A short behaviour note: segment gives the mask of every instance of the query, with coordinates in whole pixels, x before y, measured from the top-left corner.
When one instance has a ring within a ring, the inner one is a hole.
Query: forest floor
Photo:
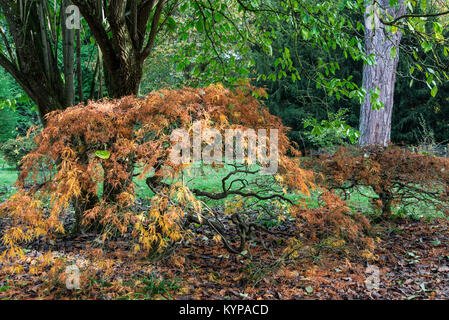
[[[288,246],[285,241],[265,239],[271,244],[273,255],[260,246],[254,246],[246,256],[229,254],[220,243],[216,243],[200,232],[191,241],[180,246],[170,258],[156,263],[131,255],[124,242],[112,241],[107,243],[107,248],[93,248],[88,236],[53,243],[52,254],[64,258],[64,267],[74,263],[81,271],[80,290],[68,290],[66,286],[67,277],[63,277],[64,269],[49,266],[45,271],[35,274],[27,272],[45,248],[40,244],[34,249],[27,250],[25,259],[21,262],[24,272],[12,275],[0,264],[0,299],[225,299],[449,299],[449,222],[441,218],[432,222],[409,220],[400,220],[384,222],[374,226],[377,239],[374,254],[365,256],[344,245],[316,246],[289,257],[279,258]]]
[[[73,237],[57,238],[48,242],[37,241],[27,247],[24,259],[20,262],[21,270],[13,274],[7,271],[8,266],[0,263],[0,299],[240,299],[449,299],[449,221],[423,209],[416,217],[421,219],[395,219],[372,225],[371,235],[375,241],[375,249],[366,253],[362,247],[339,241],[323,241],[312,244],[305,239],[296,251],[291,251],[292,246],[287,237],[263,235],[265,243],[271,251],[259,245],[251,246],[244,255],[229,254],[221,243],[217,243],[208,228],[196,227],[194,234],[182,243],[169,258],[155,263],[144,257],[133,255],[125,238],[99,244],[95,239],[97,235],[89,234]],[[0,203],[16,191],[12,186],[18,173],[0,162]],[[196,180],[200,185],[195,187],[211,188],[213,184],[220,179],[209,172],[206,176]],[[67,280],[72,276],[75,265],[80,275],[80,289],[67,289]],[[355,211],[369,211],[368,205],[358,198],[354,198]],[[48,258],[48,266],[37,271],[32,268],[43,257]],[[147,192],[145,186],[136,183],[140,193]],[[9,222],[0,219],[0,231]],[[0,243],[0,252],[4,249]]]

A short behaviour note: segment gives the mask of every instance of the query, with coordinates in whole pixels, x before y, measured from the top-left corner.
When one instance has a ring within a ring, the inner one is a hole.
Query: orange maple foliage
[[[369,147],[361,149],[355,148],[341,148],[333,155],[322,156],[314,161],[314,169],[321,173],[322,181],[326,188],[337,191],[342,191],[345,195],[357,191],[366,197],[370,197],[373,205],[384,217],[388,217],[393,213],[393,209],[397,204],[406,207],[419,203],[423,203],[437,211],[449,213],[448,201],[449,193],[449,159],[417,153],[394,146],[387,147]],[[367,194],[366,188],[370,188],[374,192],[374,196]]]
[[[286,136],[287,129],[278,117],[271,115],[255,96],[264,94],[263,89],[256,89],[246,85],[230,90],[218,84],[201,89],[162,90],[150,93],[146,98],[127,97],[117,100],[108,100],[80,105],[52,113],[48,116],[46,129],[36,138],[36,148],[23,159],[21,172],[17,184],[19,191],[0,206],[1,214],[10,217],[12,226],[4,231],[3,242],[9,247],[2,255],[6,258],[14,258],[23,254],[19,244],[42,236],[51,238],[52,234],[66,232],[61,215],[74,212],[76,221],[74,231],[78,231],[81,225],[102,231],[102,240],[113,234],[131,232],[135,240],[134,250],[146,252],[161,250],[184,237],[183,223],[187,214],[197,214],[201,222],[202,202],[182,182],[162,184],[152,199],[148,209],[138,209],[135,205],[136,197],[133,176],[143,179],[153,172],[159,183],[162,178],[175,180],[187,165],[172,163],[169,158],[170,146],[174,145],[169,136],[177,128],[183,128],[191,132],[194,121],[200,121],[207,126],[221,131],[232,128],[279,129],[279,158],[278,181],[285,188],[299,192],[308,192],[312,179],[312,172],[299,168],[299,154]]]

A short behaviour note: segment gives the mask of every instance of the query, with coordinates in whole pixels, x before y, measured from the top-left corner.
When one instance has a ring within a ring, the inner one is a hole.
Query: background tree
[[[381,24],[380,20],[380,16],[390,16],[394,19],[405,14],[406,9],[404,0],[399,0],[396,6],[390,6],[390,0],[380,0],[368,4],[365,14],[365,49],[367,54],[374,55],[375,63],[371,65],[365,65],[363,71],[363,81],[362,86],[368,92],[361,107],[360,122],[360,145],[364,146],[376,144],[386,145],[390,142],[391,130],[391,122],[396,74],[399,58],[398,54],[399,44],[402,37],[402,31],[399,30],[394,33],[387,31],[385,25]],[[382,107],[378,106],[381,102]]]
[[[272,113],[282,118],[284,124],[291,128],[289,132],[289,137],[296,142],[303,151],[318,147],[309,138],[310,128],[304,128],[304,121],[308,119],[315,119],[319,122],[328,118],[328,113],[335,113],[342,109],[348,109],[347,121],[352,127],[357,127],[360,109],[358,99],[351,99],[345,96],[346,92],[339,94],[337,86],[318,86],[322,78],[330,83],[330,78],[343,81],[350,81],[354,83],[353,89],[357,89],[356,84],[361,84],[363,63],[350,58],[346,58],[342,50],[338,50],[326,52],[312,42],[300,37],[294,31],[294,27],[286,20],[281,24],[275,23],[269,24],[275,37],[272,44],[273,55],[268,55],[258,46],[251,47],[251,54],[255,62],[254,73],[258,75],[280,74],[284,69],[281,62],[285,54],[285,48],[289,48],[293,68],[299,70],[300,78],[295,76],[270,78],[259,77],[255,82],[256,86],[267,88],[268,97],[266,103]],[[353,20],[360,19],[361,13],[353,13]],[[353,30],[354,44],[355,38],[363,35]],[[351,14],[350,12],[345,12],[345,16]]]
[[[176,0],[118,1],[76,0],[72,2],[78,6],[98,44],[102,54],[107,91],[110,97],[119,97],[138,94],[141,82],[144,63],[157,46],[161,44],[170,33],[175,33],[181,41],[177,44],[182,50],[175,57],[179,71],[195,63],[197,65],[205,65],[209,67],[202,78],[211,76],[215,79],[225,80],[225,76],[241,77],[249,72],[240,62],[248,60],[244,58],[250,36],[249,31],[244,29],[243,24],[248,22],[239,11],[242,7],[235,1],[180,1]],[[193,73],[199,74],[196,68]],[[201,41],[191,41],[196,38]]]
[[[74,104],[75,100],[74,61],[74,53],[75,49],[74,40],[74,30],[68,28],[67,23],[69,17],[68,13],[68,9],[71,4],[71,0],[62,0],[61,10],[62,14],[61,24],[63,47],[64,69],[64,91],[65,105],[69,106]]]
[[[447,5],[439,1],[421,1],[418,5],[415,1],[399,0],[368,1],[365,13],[365,45],[366,53],[374,57],[374,63],[364,65],[362,87],[366,90],[366,95],[361,107],[360,120],[360,146],[375,145],[388,145],[391,141],[391,124],[394,101],[394,94],[401,39],[404,33],[410,33],[415,39],[415,46],[407,46],[404,53],[413,57],[413,64],[409,70],[411,75],[416,67],[421,71],[425,70],[426,80],[433,96],[437,93],[437,81],[441,83],[442,79],[449,80],[440,57],[436,52],[439,46],[446,56],[448,49],[445,45],[442,26],[439,19],[433,21],[428,19],[443,17],[449,13]],[[433,63],[427,59],[427,63],[419,59],[417,46],[421,47],[424,53],[431,52]],[[435,65],[442,69],[441,73],[430,67]]]
[[[36,103],[42,120],[46,114],[54,110],[62,109],[74,102],[73,77],[73,51],[74,47],[72,38],[73,30],[66,30],[62,12],[69,2],[65,0],[62,5],[60,1],[26,0],[13,1],[1,0],[0,4],[1,16],[1,40],[0,65],[13,76],[30,98]],[[62,57],[64,64],[58,63],[61,57],[60,48],[61,32],[64,43]]]

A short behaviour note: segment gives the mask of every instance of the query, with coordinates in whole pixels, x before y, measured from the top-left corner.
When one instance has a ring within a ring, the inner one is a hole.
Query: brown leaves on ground
[[[2,265],[0,273],[0,297],[4,299],[220,299],[449,299],[449,293],[449,224],[445,219],[433,222],[413,221],[385,222],[375,226],[376,238],[373,251],[351,247],[343,241],[332,237],[312,246],[298,242],[297,253],[283,254],[293,247],[288,238],[281,241],[268,237],[265,242],[270,244],[274,256],[260,246],[253,247],[243,256],[232,255],[211,240],[198,236],[194,242],[184,245],[177,250],[175,255],[164,261],[154,264],[138,256],[129,255],[120,241],[111,242],[103,249],[76,245],[52,252],[53,260],[41,273],[31,274],[28,270],[43,253],[35,250],[28,252],[22,264],[25,271],[11,276]],[[66,272],[66,266],[75,265],[80,269],[80,290],[69,290],[65,287],[70,274]],[[368,282],[375,284],[367,288]]]

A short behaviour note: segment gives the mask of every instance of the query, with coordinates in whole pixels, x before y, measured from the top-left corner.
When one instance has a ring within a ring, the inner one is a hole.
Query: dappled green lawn
[[[201,168],[197,167],[189,168],[180,179],[184,181],[188,187],[210,192],[220,192],[222,180],[232,169],[231,165],[224,168],[215,169],[208,167]],[[422,202],[406,209],[399,205],[394,208],[394,215],[399,218],[410,218],[419,219],[424,218],[445,217],[442,212],[436,212],[433,208],[429,208],[426,203]],[[3,201],[15,192],[14,184],[18,176],[18,171],[14,168],[7,165],[1,157],[0,159],[0,201]],[[348,198],[347,202],[350,208],[355,212],[360,212],[372,218],[376,215],[370,202],[370,199],[358,193],[352,193]],[[311,195],[299,195],[289,194],[288,197],[293,200],[307,203],[308,207],[318,207],[318,191],[312,191]],[[154,195],[145,183],[145,179],[139,179],[135,178],[134,181],[136,188],[136,192],[139,198],[148,199]],[[247,179],[251,181],[255,179],[264,179],[259,175],[237,174],[233,178]],[[366,187],[363,191],[365,195],[374,196],[373,192]],[[218,200],[214,204],[222,204],[226,200]],[[232,200],[231,196],[228,200]]]
[[[392,213],[394,218],[408,218],[418,220],[423,219],[444,218],[446,217],[442,211],[437,211],[436,208],[423,201],[421,201],[412,205],[405,207],[400,203],[393,207]],[[374,212],[373,207],[370,199],[366,196],[372,197],[376,194],[369,188],[362,188],[363,195],[354,191],[348,198],[347,202],[349,207],[354,211],[360,212],[369,217],[373,219],[380,215],[380,212]]]
[[[2,158],[0,158],[0,201],[4,200],[12,194],[15,190],[13,186],[17,179],[18,175],[18,171],[14,168],[11,167],[6,164]]]
[[[218,192],[222,191],[222,180],[234,169],[231,165],[226,165],[225,168],[220,168],[202,167],[198,166],[192,166],[185,170],[184,174],[180,175],[177,181],[183,181],[190,188],[210,192]],[[233,175],[227,181],[227,187],[231,181],[237,179],[245,179],[252,184],[256,179],[260,181],[264,179],[269,180],[270,177],[257,174],[251,174],[240,173]],[[144,179],[135,179],[134,182],[136,186],[136,193],[141,196],[152,196],[153,194],[146,184]],[[248,170],[254,171],[258,169],[255,166]],[[166,180],[165,183],[172,183],[173,181]],[[247,188],[244,192],[248,192],[251,189]]]
[[[221,190],[221,185],[222,179],[232,170],[231,166],[225,169],[213,169],[208,167],[203,169],[197,168],[190,168],[183,178],[189,188],[194,188],[210,192],[214,191],[217,192]],[[434,218],[443,218],[446,216],[440,211],[436,211],[433,207],[429,207],[427,203],[420,202],[409,207],[405,208],[400,204],[396,205],[393,209],[393,218],[429,219]],[[379,212],[374,212],[370,197],[375,197],[374,192],[369,188],[361,188],[364,195],[356,192],[351,193],[347,199],[348,205],[353,212],[360,212],[373,219],[381,213]],[[287,196],[294,201],[299,201],[306,204],[310,208],[315,208],[319,206],[319,191],[313,189],[310,195],[300,194],[288,194]],[[136,179],[135,182],[137,195],[148,197],[154,195],[145,183],[145,179]],[[239,174],[234,178],[261,179],[260,175],[251,176],[249,175]],[[219,203],[225,202],[224,200],[217,202]]]

